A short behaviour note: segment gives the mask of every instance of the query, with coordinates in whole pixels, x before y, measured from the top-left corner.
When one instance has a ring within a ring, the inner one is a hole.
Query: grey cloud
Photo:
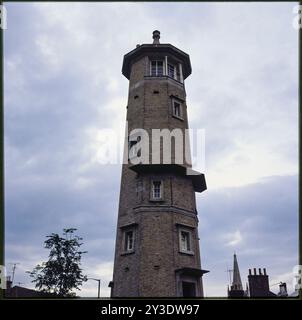
[[[85,267],[90,270],[93,266],[112,261],[113,257],[120,177],[120,166],[103,166],[89,162],[91,156],[86,149],[91,141],[87,129],[114,127],[118,117],[124,118],[127,99],[127,81],[121,74],[122,56],[138,44],[151,41],[151,32],[158,28],[162,33],[161,42],[168,42],[191,54],[193,73],[186,81],[190,127],[206,128],[206,156],[210,172],[215,171],[217,162],[236,151],[238,141],[251,145],[266,145],[266,150],[288,165],[297,166],[297,37],[291,27],[292,4],[261,4],[260,14],[256,4],[163,3],[111,4],[74,4],[71,10],[68,4],[19,4],[7,3],[8,15],[8,28],[4,33],[5,87],[5,123],[6,231],[7,259],[19,261],[28,268],[40,257],[44,260],[46,255],[43,243],[46,235],[68,226],[77,227],[89,252],[85,258]],[[281,177],[272,177],[244,187],[209,190],[198,197],[200,220],[201,254],[204,268],[212,270],[204,280],[210,294],[224,294],[223,288],[227,280],[226,264],[231,258],[233,248],[225,245],[222,235],[240,230],[244,241],[238,245],[239,262],[243,270],[254,264],[269,266],[272,274],[283,274],[296,261],[297,245],[297,176],[285,176],[289,172],[280,172]],[[248,161],[250,155],[238,155],[237,163]],[[109,81],[116,81],[117,85],[110,90]],[[128,16],[134,12],[137,17],[129,22]],[[281,234],[282,242],[275,241]],[[27,284],[26,276],[19,274]]]

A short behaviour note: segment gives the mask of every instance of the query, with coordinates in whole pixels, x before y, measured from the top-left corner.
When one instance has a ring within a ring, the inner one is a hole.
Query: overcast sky
[[[84,239],[83,249],[89,251],[83,258],[83,270],[88,276],[102,279],[101,296],[108,296],[113,264],[121,169],[121,165],[100,165],[96,156],[100,143],[100,133],[105,129],[121,130],[125,127],[128,81],[121,73],[123,55],[135,48],[136,44],[151,43],[153,29],[161,30],[161,43],[171,43],[190,55],[193,72],[186,82],[189,127],[206,129],[206,175],[208,190],[197,196],[202,267],[211,271],[203,277],[205,296],[225,296],[228,283],[227,269],[232,266],[232,255],[236,250],[243,283],[247,281],[248,268],[266,267],[272,284],[285,280],[292,292],[292,270],[298,261],[298,35],[292,24],[294,3],[88,3],[6,3],[8,29],[4,31],[5,131],[5,165],[6,263],[18,262],[15,280],[28,287],[33,287],[25,271],[33,269],[36,264],[47,259],[48,251],[42,247],[46,235],[54,232],[60,233],[64,227],[75,227]],[[83,296],[96,296],[97,282],[87,281],[79,294]]]

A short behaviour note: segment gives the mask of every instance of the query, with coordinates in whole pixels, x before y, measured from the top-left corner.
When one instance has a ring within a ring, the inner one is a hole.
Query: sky
[[[124,131],[129,82],[121,73],[123,55],[135,48],[137,44],[152,43],[152,32],[157,29],[161,31],[161,43],[170,43],[189,54],[193,72],[185,81],[190,129],[205,129],[205,151],[207,190],[196,196],[199,219],[199,232],[202,268],[211,271],[204,276],[204,289],[206,297],[225,296],[229,279],[227,270],[232,268],[233,253],[237,253],[242,281],[245,286],[249,268],[267,268],[272,291],[278,291],[277,282],[285,281],[292,292],[292,269],[298,262],[298,32],[292,27],[294,3],[135,3],[6,3],[7,15],[7,28],[4,32],[5,212],[5,249],[7,272],[11,271],[11,263],[18,262],[14,280],[26,287],[34,288],[26,272],[47,259],[48,251],[42,247],[46,234],[61,233],[63,228],[74,227],[83,239],[83,249],[89,252],[82,257],[83,272],[90,277],[101,279],[101,297],[108,297],[110,293],[108,286],[112,274],[121,172],[121,164],[100,164],[97,160],[103,130]],[[77,294],[88,297],[97,296],[97,282],[88,280]]]

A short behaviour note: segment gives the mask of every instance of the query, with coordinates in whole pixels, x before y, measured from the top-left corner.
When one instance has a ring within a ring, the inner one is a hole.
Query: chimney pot
[[[160,44],[159,40],[160,38],[160,31],[156,30],[154,31],[153,32],[153,44]]]
[[[249,275],[253,274],[252,273],[250,268],[249,271]]]
[[[259,275],[262,275],[262,272],[260,267],[259,270]]]
[[[254,275],[257,275],[256,268],[254,268]]]

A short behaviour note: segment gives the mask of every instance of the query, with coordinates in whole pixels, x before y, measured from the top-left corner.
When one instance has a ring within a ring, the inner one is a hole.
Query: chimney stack
[[[6,278],[6,289],[9,290],[12,288],[12,283],[11,278],[12,277],[8,276]]]

